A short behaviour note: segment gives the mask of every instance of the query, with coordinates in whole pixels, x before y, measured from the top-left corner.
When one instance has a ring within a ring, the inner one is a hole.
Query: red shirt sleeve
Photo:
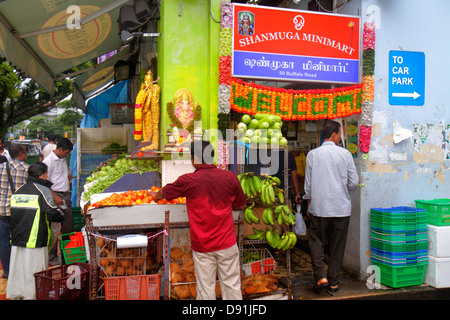
[[[162,188],[162,192],[164,197],[167,201],[170,201],[179,197],[185,197],[187,196],[187,192],[189,189],[189,183],[187,177],[183,176],[182,174],[175,182],[167,184]]]

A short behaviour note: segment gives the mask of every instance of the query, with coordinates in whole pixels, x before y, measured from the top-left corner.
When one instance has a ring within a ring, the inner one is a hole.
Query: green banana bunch
[[[271,207],[264,209],[262,216],[263,221],[265,224],[274,225],[274,220],[273,209]]]
[[[261,256],[259,253],[255,252],[252,250],[245,250],[244,248],[243,253],[243,263],[249,263],[255,261],[261,260]]]
[[[262,181],[261,201],[263,205],[268,206],[272,205],[275,201],[276,200],[275,195],[274,183],[269,181],[267,178],[266,180]]]
[[[277,248],[281,240],[277,230],[275,229],[271,229],[273,230],[267,230],[265,234],[265,237],[268,244],[273,248]]]
[[[294,248],[297,241],[297,237],[293,232],[289,231],[287,231],[281,236],[280,241],[276,249],[283,251],[288,250]]]
[[[245,209],[244,214],[244,220],[249,224],[255,223],[259,223],[259,218],[254,214],[254,210],[253,209],[255,205],[254,201],[251,205]]]
[[[279,186],[281,183],[280,179],[278,177],[274,176],[266,175],[261,175],[264,177],[270,182],[268,183],[273,183],[276,185],[274,186]]]
[[[283,224],[292,226],[295,225],[295,215],[294,213],[288,205],[280,205],[275,208],[274,212],[275,218],[279,225]]]
[[[250,234],[246,236],[249,240],[261,240],[265,239],[265,236],[266,232],[262,230],[257,229],[253,227],[253,234]]]
[[[254,174],[254,172],[246,172],[248,173],[239,174],[238,177],[239,180],[244,193],[248,199],[252,199],[256,198],[261,194],[262,188],[262,183],[259,177]]]
[[[275,192],[277,197],[280,204],[284,204],[284,190],[279,188],[275,188]]]

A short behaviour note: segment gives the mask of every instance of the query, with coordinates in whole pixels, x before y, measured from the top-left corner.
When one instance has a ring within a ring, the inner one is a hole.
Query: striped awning
[[[0,4],[0,54],[17,69],[23,72],[33,79],[48,92],[52,93],[55,88],[55,79],[65,71],[114,50],[120,50],[122,43],[118,29],[118,19],[121,6],[127,4],[133,4],[133,0],[39,0],[2,0]],[[85,82],[90,77],[107,79],[112,71],[104,66],[95,70],[90,70],[91,74],[86,74]],[[100,81],[96,81],[87,88],[91,89]]]

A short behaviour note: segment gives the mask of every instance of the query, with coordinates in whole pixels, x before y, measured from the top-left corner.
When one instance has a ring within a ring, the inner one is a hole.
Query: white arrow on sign
[[[414,91],[414,93],[392,93],[392,96],[395,97],[412,98],[416,99],[417,98],[421,96],[421,95]]]

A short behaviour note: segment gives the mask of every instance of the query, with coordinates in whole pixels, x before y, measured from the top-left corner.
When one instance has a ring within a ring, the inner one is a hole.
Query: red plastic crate
[[[34,274],[35,278],[36,294],[36,300],[74,300],[83,299],[87,297],[89,293],[89,275],[90,265],[85,263],[75,263],[71,264],[54,267]],[[69,275],[68,270],[70,266],[70,269],[79,268],[79,276],[77,272]]]
[[[159,300],[160,296],[160,282],[161,274],[153,274],[151,275],[125,276],[123,277],[112,277],[104,278],[105,292],[105,300]]]

